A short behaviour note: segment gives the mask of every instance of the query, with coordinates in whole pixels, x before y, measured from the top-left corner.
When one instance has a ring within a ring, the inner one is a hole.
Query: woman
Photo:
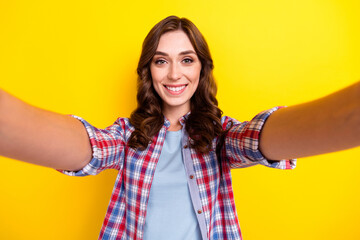
[[[97,129],[79,117],[64,116],[32,107],[2,91],[0,93],[0,155],[58,169],[67,174],[76,176],[93,175],[111,167],[119,171],[99,239],[242,239],[236,212],[231,184],[230,169],[260,164],[281,169],[295,168],[295,158],[345,149],[360,145],[360,83],[356,84],[319,100],[287,108],[274,108],[260,113],[249,122],[239,122],[226,116],[222,117],[215,98],[216,87],[212,73],[213,65],[209,50],[204,38],[198,30],[189,20],[171,16],[158,23],[149,33],[144,42],[138,68],[138,107],[129,118],[120,118],[105,130]]]

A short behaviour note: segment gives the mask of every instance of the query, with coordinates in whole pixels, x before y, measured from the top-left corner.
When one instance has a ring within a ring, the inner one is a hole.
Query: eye
[[[160,65],[167,63],[166,62],[166,61],[162,59],[157,59],[159,60],[155,60],[155,64]]]
[[[182,62],[189,64],[189,63],[193,63],[194,61],[194,60],[190,58],[186,58],[182,60],[184,61]]]

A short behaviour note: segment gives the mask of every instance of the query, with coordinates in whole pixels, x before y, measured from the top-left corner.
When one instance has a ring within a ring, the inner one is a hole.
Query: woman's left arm
[[[313,101],[281,109],[273,113],[266,122],[261,132],[260,139],[260,150],[267,159],[276,160],[297,158],[342,150],[358,146],[360,145],[360,81],[353,85],[327,96]]]

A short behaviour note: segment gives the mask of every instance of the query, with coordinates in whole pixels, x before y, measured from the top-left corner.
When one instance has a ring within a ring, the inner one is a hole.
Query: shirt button
[[[197,213],[200,214],[202,213],[202,210],[198,210]]]
[[[184,145],[185,150],[187,147],[188,149],[188,145]]]
[[[190,175],[189,178],[192,179],[194,178],[194,175]]]

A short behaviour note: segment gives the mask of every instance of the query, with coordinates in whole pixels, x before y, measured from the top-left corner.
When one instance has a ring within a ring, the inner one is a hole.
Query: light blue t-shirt
[[[181,130],[175,132],[171,131],[167,131],[165,140],[159,160],[156,167],[150,192],[147,209],[144,232],[144,240],[196,240],[201,240],[201,233],[191,199],[183,161],[181,147]]]

